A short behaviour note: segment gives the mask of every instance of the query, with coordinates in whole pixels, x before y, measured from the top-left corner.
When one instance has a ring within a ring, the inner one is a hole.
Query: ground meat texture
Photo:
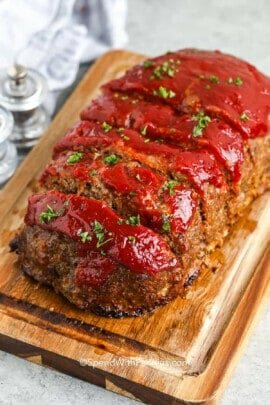
[[[137,161],[120,162],[112,166],[104,164],[104,156],[93,160],[93,154],[84,153],[79,162],[71,164],[67,163],[69,156],[72,156],[72,152],[63,152],[45,170],[41,179],[41,188],[45,190],[55,189],[68,194],[72,193],[95,198],[104,202],[126,218],[126,221],[137,220],[159,233],[167,240],[173,251],[177,253],[185,266],[189,265],[200,253],[204,239],[204,233],[201,229],[203,225],[200,213],[199,198],[196,192],[189,187],[179,184],[141,164]]]
[[[94,312],[100,315],[112,317],[137,316],[150,311],[161,305],[165,304],[183,292],[183,280],[180,270],[159,272],[154,276],[148,276],[144,274],[137,274],[120,265],[115,272],[111,273],[104,283],[99,286],[90,287],[84,279],[78,283],[78,274],[76,274],[76,244],[68,238],[62,237],[57,233],[46,231],[35,226],[25,228],[17,240],[17,252],[19,256],[19,263],[23,271],[40,282],[51,286],[58,292],[62,294],[71,302],[80,308]]]
[[[30,197],[25,228],[11,244],[11,249],[17,251],[21,269],[37,280],[50,285],[79,307],[107,316],[135,316],[151,310],[182,294],[203,268],[210,266],[209,253],[222,244],[231,227],[245,211],[254,199],[270,188],[270,141],[268,123],[270,108],[270,80],[245,61],[217,52],[183,50],[154,58],[134,67],[123,76],[104,85],[101,96],[82,112],[80,121],[55,145],[52,162],[46,168],[39,182],[40,194]]]

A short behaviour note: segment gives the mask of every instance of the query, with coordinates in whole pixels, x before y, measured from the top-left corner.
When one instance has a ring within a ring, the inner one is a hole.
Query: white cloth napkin
[[[125,29],[127,6],[126,0],[18,0],[14,3],[9,0],[0,0],[0,69],[5,68],[15,62],[34,68],[44,75],[51,93],[50,110],[53,111],[55,98],[59,91],[70,85],[75,80],[80,62],[86,62],[92,60],[110,48],[121,48],[127,43],[127,35]]]

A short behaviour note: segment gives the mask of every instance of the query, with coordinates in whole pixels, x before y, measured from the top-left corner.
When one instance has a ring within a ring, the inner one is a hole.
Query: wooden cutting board
[[[34,188],[35,180],[50,158],[52,146],[79,117],[79,113],[98,92],[99,87],[103,82],[121,75],[125,69],[142,60],[142,56],[123,51],[112,51],[100,58],[90,70],[54,120],[40,142],[29,155],[0,195],[0,217],[1,225],[0,248],[0,348],[32,361],[60,370],[121,394],[152,404],[213,403],[222,391],[245,339],[267,295],[270,276],[270,257],[268,248],[270,237],[270,195],[266,194],[255,202],[245,218],[235,227],[221,252],[217,252],[212,259],[223,265],[216,272],[206,271],[190,288],[185,299],[176,299],[170,304],[157,310],[152,314],[141,317],[116,320],[99,317],[79,310],[48,288],[39,285],[18,271],[15,254],[10,254],[8,244],[22,223],[28,196]]]

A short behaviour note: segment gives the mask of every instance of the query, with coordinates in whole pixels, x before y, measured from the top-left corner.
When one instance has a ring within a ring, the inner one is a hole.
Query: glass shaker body
[[[28,149],[35,145],[42,134],[49,124],[49,116],[42,104],[47,94],[47,87],[46,82],[42,75],[33,69],[27,69],[21,65],[13,65],[6,71],[0,71],[0,104],[13,113],[14,123],[14,128],[11,139],[18,149]]]

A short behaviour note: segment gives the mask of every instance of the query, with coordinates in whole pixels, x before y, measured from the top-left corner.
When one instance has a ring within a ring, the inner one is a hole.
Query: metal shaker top
[[[0,106],[0,144],[6,140],[11,134],[13,128],[14,122],[12,114],[7,110],[4,108]]]
[[[20,112],[29,111],[36,108],[42,104],[47,93],[47,87],[45,78],[40,73],[33,69],[27,69],[23,65],[13,64],[8,70],[4,69],[0,70],[0,104],[4,106],[7,109],[13,112]]]

